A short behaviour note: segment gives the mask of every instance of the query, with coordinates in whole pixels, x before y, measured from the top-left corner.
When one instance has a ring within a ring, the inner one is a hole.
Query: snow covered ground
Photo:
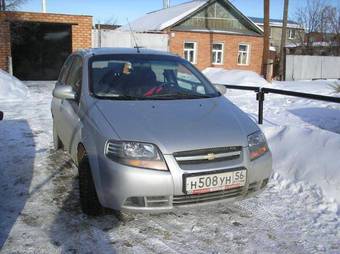
[[[266,191],[257,197],[228,205],[217,205],[187,210],[177,210],[167,214],[155,215],[141,214],[118,217],[111,213],[99,218],[89,218],[81,213],[78,201],[77,172],[68,155],[60,151],[55,153],[52,148],[52,125],[50,113],[50,105],[52,86],[50,82],[29,82],[29,94],[23,101],[0,99],[0,110],[5,111],[5,120],[0,123],[0,253],[179,253],[340,253],[339,173],[340,131],[340,105],[269,94],[265,102],[265,123],[262,127],[268,138],[274,157],[274,174]],[[257,106],[254,92],[249,92],[228,90],[226,96],[250,115],[254,120],[257,116]],[[274,82],[273,87],[325,94],[333,94],[326,81],[287,83]]]
[[[6,72],[0,69],[0,100],[10,99],[13,100],[19,100],[27,96],[28,90],[28,88],[19,80],[13,76],[10,75]]]

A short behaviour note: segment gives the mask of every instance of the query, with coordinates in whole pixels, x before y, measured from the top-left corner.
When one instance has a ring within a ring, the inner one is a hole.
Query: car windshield
[[[95,96],[105,99],[128,100],[165,100],[188,99],[195,99],[216,97],[220,95],[218,91],[205,79],[201,73],[194,68],[187,62],[178,57],[169,56],[137,54],[135,55],[114,55],[94,56],[90,61],[89,67],[90,69],[90,87],[91,91]]]

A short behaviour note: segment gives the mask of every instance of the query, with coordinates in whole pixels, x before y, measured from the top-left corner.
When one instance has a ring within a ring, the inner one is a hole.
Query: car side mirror
[[[227,92],[227,90],[225,86],[220,84],[214,84],[215,88],[223,95]]]
[[[73,90],[72,86],[68,85],[59,85],[61,86],[56,86],[54,90],[53,91],[53,96],[57,98],[62,99],[75,100],[77,96],[76,92]]]
[[[1,110],[0,113],[0,121],[3,120],[4,114]]]

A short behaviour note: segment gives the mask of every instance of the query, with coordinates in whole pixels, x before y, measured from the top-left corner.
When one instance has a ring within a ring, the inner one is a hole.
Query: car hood
[[[247,146],[247,135],[258,130],[257,125],[244,113],[224,97],[215,97],[217,98],[186,100],[128,101],[106,100],[100,100],[95,104],[103,114],[121,140],[146,142],[155,144],[159,147],[163,154],[171,154],[175,152],[217,147],[236,146]]]

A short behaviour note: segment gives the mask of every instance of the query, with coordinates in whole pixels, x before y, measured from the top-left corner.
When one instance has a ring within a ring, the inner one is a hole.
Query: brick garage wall
[[[78,49],[85,48],[90,48],[92,41],[92,16],[55,14],[45,13],[19,12],[0,12],[0,69],[8,70],[8,56],[11,56],[10,31],[10,22],[44,22],[48,23],[71,24],[72,26],[72,50],[74,51]]]
[[[202,70],[208,67],[221,67],[227,69],[234,69],[249,70],[261,73],[263,42],[263,37],[235,35],[218,33],[189,32],[173,31],[168,33],[170,40],[169,45],[170,51],[184,57],[184,42],[196,42],[197,44],[196,60],[197,64],[195,66]],[[220,43],[224,43],[224,54],[223,65],[212,65],[212,42]],[[250,45],[250,54],[249,65],[237,65],[238,51],[239,43],[246,43]]]
[[[10,36],[10,32],[9,23],[7,22],[5,22],[5,17],[0,11],[0,69],[2,69],[8,71],[8,56],[12,55],[11,54]]]

